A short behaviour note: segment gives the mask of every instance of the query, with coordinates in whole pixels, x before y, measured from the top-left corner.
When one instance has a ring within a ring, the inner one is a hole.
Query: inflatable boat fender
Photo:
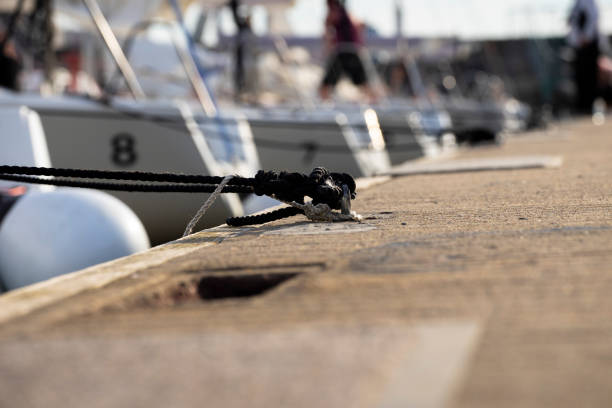
[[[58,189],[53,191],[35,191],[29,192],[17,200],[6,214],[0,225],[0,276],[7,290],[11,290],[100,263],[148,249],[150,245],[148,237],[142,224],[133,211],[119,200],[103,192],[91,190],[69,189]]]

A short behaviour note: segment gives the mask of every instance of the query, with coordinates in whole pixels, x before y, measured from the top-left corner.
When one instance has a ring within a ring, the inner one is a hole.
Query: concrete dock
[[[352,208],[364,216],[364,223],[311,224],[301,216],[250,228],[219,227],[138,254],[0,296],[0,407],[156,407],[608,407],[612,397],[612,125],[595,126],[586,120],[565,123],[546,131],[511,136],[504,145],[460,151],[456,157],[404,169],[403,176],[372,180],[367,188],[360,190]]]

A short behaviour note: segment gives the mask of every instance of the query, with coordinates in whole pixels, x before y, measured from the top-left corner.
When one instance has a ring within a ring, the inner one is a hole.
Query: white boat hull
[[[260,160],[264,170],[282,170],[306,173],[319,166],[326,167],[331,171],[348,173],[356,177],[367,177],[386,170],[391,166],[375,111],[369,110],[369,118],[367,122],[363,112],[348,116],[342,113],[329,111],[313,112],[288,112],[278,111],[271,115],[255,115],[247,113]]]
[[[259,168],[254,147],[245,149],[241,144],[249,142],[248,138],[237,134],[249,128],[245,121],[224,119],[224,131],[230,134],[235,143],[233,153],[222,152],[227,160],[217,160],[216,154],[220,147],[205,140],[210,132],[210,124],[199,126],[197,133],[187,127],[177,106],[168,105],[163,109],[141,106],[135,103],[129,108],[130,114],[126,114],[127,109],[109,108],[87,101],[62,103],[63,98],[54,102],[43,99],[30,98],[20,101],[39,114],[44,132],[52,166],[66,168],[163,172],[209,175],[222,175],[232,173],[240,173],[245,176],[252,176]],[[144,193],[110,192],[130,207],[142,221],[153,244],[163,243],[180,237],[189,221],[209,195],[207,194],[177,193]],[[243,215],[243,209],[239,197],[233,194],[225,194],[217,201],[198,225],[199,228],[222,224],[227,217]],[[0,104],[8,102],[0,99]],[[158,119],[152,121],[151,115]]]

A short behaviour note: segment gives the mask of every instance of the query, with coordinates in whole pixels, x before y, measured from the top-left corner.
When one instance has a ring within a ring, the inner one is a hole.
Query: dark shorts
[[[18,89],[18,79],[19,73],[21,69],[21,64],[16,60],[1,53],[0,54],[0,87],[2,87],[17,91]]]
[[[363,63],[357,53],[353,52],[338,52],[329,58],[326,68],[326,72],[322,84],[328,86],[335,86],[340,79],[343,73],[347,75],[356,86],[364,85],[367,81],[367,77]]]

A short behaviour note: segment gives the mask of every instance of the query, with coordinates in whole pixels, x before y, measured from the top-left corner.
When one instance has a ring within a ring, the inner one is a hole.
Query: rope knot
[[[256,173],[254,178],[253,187],[253,191],[255,195],[261,196],[266,195],[270,196],[274,193],[273,186],[273,182],[278,179],[278,175],[274,172],[270,171],[265,171],[261,170]]]
[[[297,173],[265,171],[259,171],[250,184],[256,195],[267,195],[288,203],[291,207],[282,208],[271,212],[249,216],[231,218],[227,220],[228,225],[241,226],[265,223],[300,214],[304,214],[313,221],[361,221],[360,216],[350,210],[350,201],[356,197],[356,183],[350,175],[345,173],[332,173],[322,167],[317,167],[308,175]],[[312,197],[312,202],[307,204],[304,203],[304,196]],[[332,212],[332,209],[342,209],[342,214]]]
[[[326,168],[318,167],[311,172],[309,179],[314,183],[314,191],[309,195],[313,200],[314,205],[321,203],[326,204],[333,209],[340,209],[344,193],[342,186],[346,185],[349,190],[351,199],[356,198],[356,185],[354,179],[349,175],[345,173],[330,173]]]
[[[253,187],[254,193],[259,196],[265,195],[274,197],[281,201],[303,203],[305,195],[311,197],[315,205],[321,203],[329,205],[333,209],[340,209],[342,199],[344,194],[342,186],[347,185],[351,195],[351,199],[355,199],[355,181],[350,175],[343,173],[331,173],[326,169],[322,167],[316,167],[309,176],[299,173],[264,171],[259,171],[254,178]]]

